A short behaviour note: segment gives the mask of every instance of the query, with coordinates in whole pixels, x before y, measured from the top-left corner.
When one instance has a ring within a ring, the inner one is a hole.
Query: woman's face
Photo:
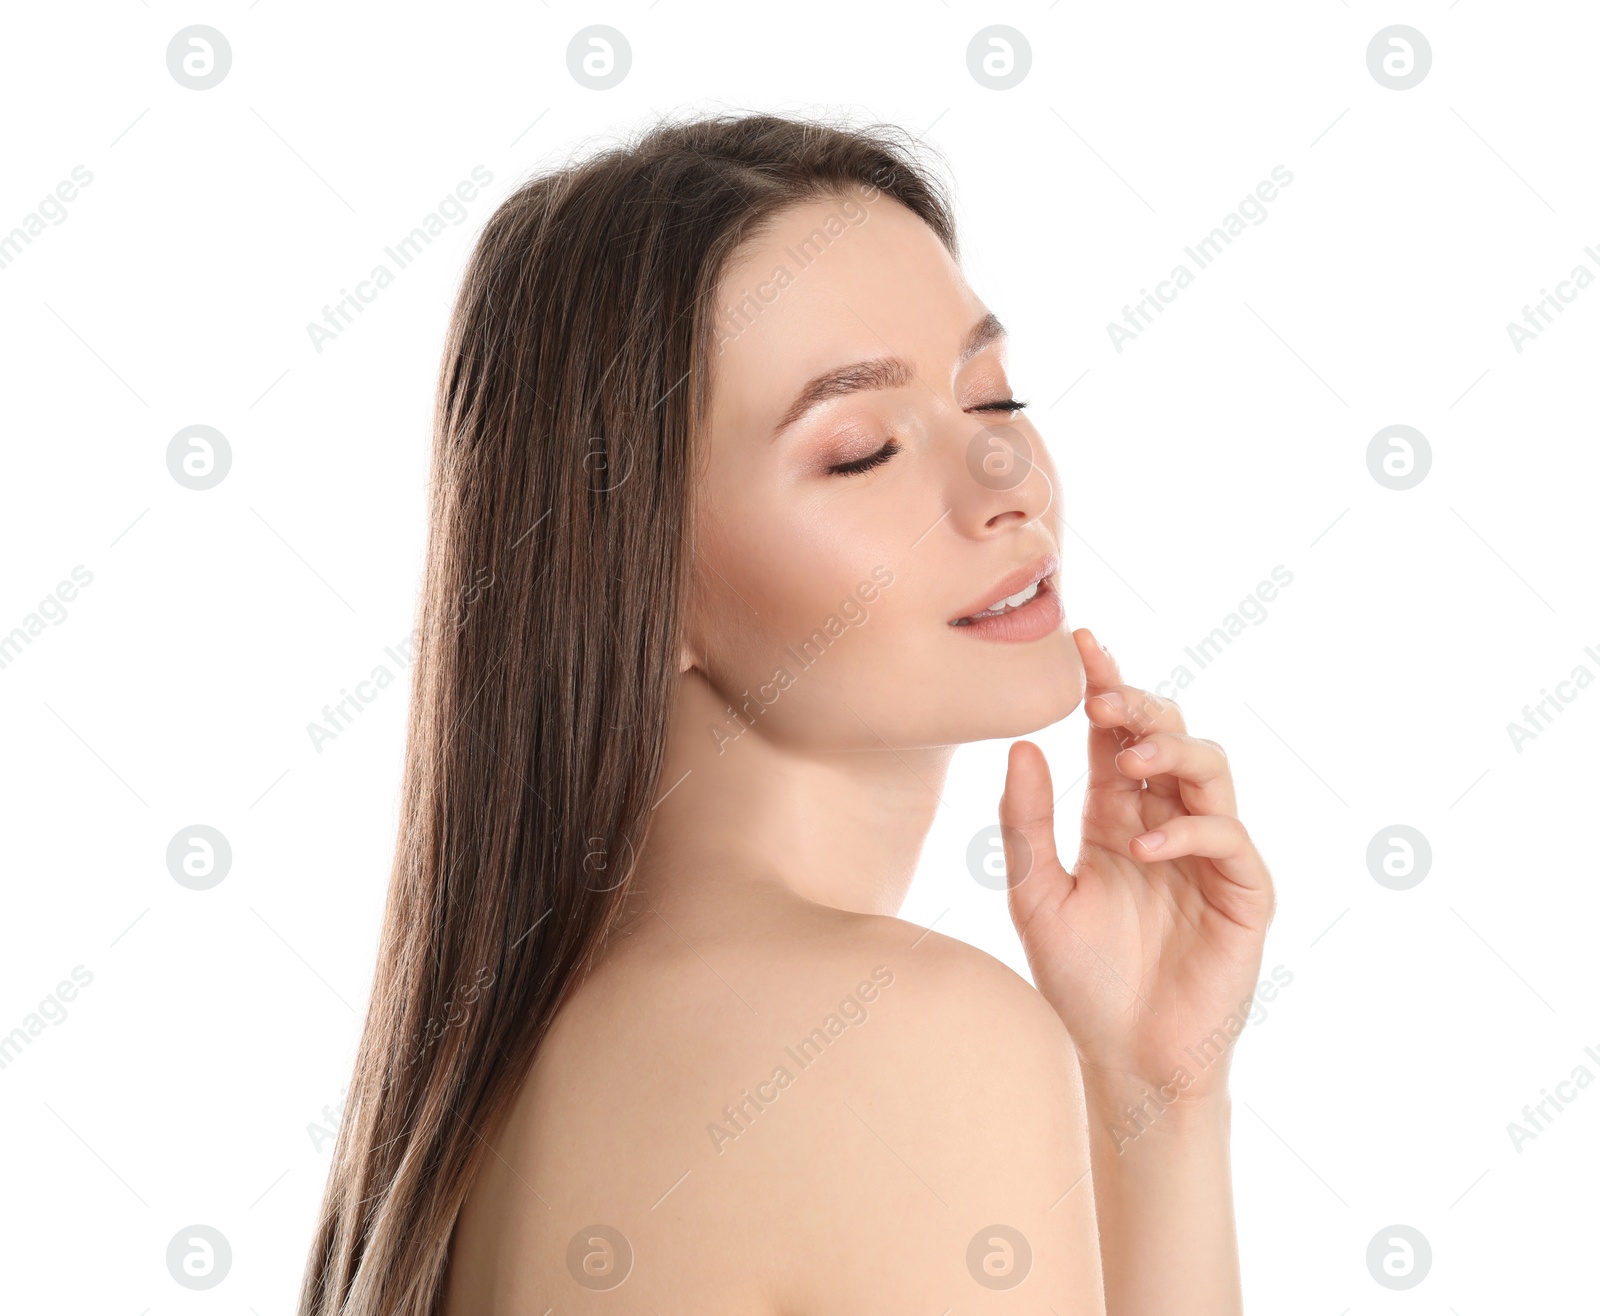
[[[722,730],[733,738],[749,723],[774,742],[816,750],[906,748],[1025,734],[1063,718],[1082,698],[1084,675],[1059,596],[1059,503],[1055,468],[1027,414],[1011,409],[1004,335],[931,229],[888,195],[858,191],[789,208],[742,249],[721,283],[710,431],[699,493],[700,542],[689,634],[698,667],[734,712]],[[1043,571],[1039,595],[1005,616],[952,625],[1009,594],[1015,598]]]

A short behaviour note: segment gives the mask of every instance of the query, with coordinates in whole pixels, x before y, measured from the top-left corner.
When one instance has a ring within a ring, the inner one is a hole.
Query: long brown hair
[[[890,126],[865,130],[756,113],[658,122],[628,142],[521,184],[490,217],[472,252],[448,328],[434,420],[430,514],[398,838],[371,997],[300,1299],[299,1316],[432,1316],[440,1296],[453,1227],[497,1119],[507,1111],[560,1004],[591,967],[609,932],[658,796],[694,550],[692,500],[719,322],[718,283],[732,253],[786,205],[842,194],[895,197],[956,250],[952,213],[940,181],[920,165],[914,139]]]

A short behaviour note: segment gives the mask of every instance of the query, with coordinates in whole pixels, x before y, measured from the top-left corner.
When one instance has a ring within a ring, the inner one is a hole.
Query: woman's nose
[[[973,424],[958,438],[950,501],[953,522],[964,533],[978,537],[1014,523],[1024,523],[1040,516],[1051,505],[1051,483],[1040,461],[1044,454],[1037,452],[1037,440],[1015,424]]]

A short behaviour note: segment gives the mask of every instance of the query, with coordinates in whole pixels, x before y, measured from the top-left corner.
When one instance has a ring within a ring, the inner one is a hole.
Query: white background
[[[1068,621],[1095,627],[1134,682],[1154,687],[1279,564],[1294,581],[1180,696],[1192,730],[1229,747],[1245,818],[1274,871],[1281,903],[1264,958],[1294,978],[1241,1041],[1234,1068],[1236,1189],[1248,1307],[1262,1313],[1592,1311],[1599,1089],[1591,1088],[1518,1150],[1506,1125],[1598,1048],[1592,739],[1600,691],[1589,685],[1520,753],[1506,727],[1580,664],[1596,675],[1594,363],[1600,290],[1587,289],[1519,353],[1505,329],[1600,243],[1594,66],[1600,23],[1588,5],[1319,3],[1241,6],[907,3],[792,8],[703,3],[403,6],[119,3],[8,7],[0,50],[0,235],[82,164],[94,179],[0,274],[5,464],[0,635],[82,564],[94,579],[0,674],[6,879],[0,1034],[20,1025],[78,964],[93,980],[0,1074],[6,1308],[57,1313],[290,1311],[330,1153],[307,1129],[339,1102],[354,1050],[393,844],[407,681],[398,681],[318,754],[305,726],[389,655],[410,630],[420,567],[431,394],[448,306],[477,228],[519,179],[660,113],[707,108],[844,111],[922,132],[950,163],[971,283],[1012,330],[1015,372],[1064,478]],[[1025,968],[1001,902],[966,873],[966,841],[995,816],[1005,744],[963,749],[904,914]],[[494,182],[337,340],[316,352],[305,328],[480,164]],[[1280,164],[1294,182],[1120,354],[1105,329]],[[166,1272],[168,1239],[195,1222],[225,1234],[234,1260],[223,1286],[190,1293]],[[1396,1222],[1422,1230],[1434,1259],[1421,1286],[1392,1293],[1367,1273],[1368,1240]],[[187,891],[166,872],[167,842],[196,822],[229,838],[233,868],[213,890]],[[181,488],[165,466],[171,436],[194,423],[225,433],[233,467],[213,490]],[[614,90],[581,87],[566,68],[568,41],[593,22],[624,33],[634,64]],[[167,72],[168,41],[193,22],[221,30],[234,60],[220,85],[193,92]],[[1428,837],[1433,866],[1414,889],[1386,890],[1367,870],[1368,841],[1397,822]],[[997,21],[1026,36],[1033,67],[1013,90],[986,89],[967,70],[968,41]],[[1433,66],[1415,88],[1391,91],[1367,71],[1368,41],[1394,22],[1425,33]],[[1433,463],[1420,485],[1395,492],[1368,473],[1368,440],[1393,423],[1425,433]],[[1040,736],[1057,774],[1062,848],[1071,850],[1086,729],[1080,712]]]

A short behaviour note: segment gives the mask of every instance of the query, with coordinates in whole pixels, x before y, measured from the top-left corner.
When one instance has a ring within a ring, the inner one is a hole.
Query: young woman
[[[537,1316],[550,1311],[765,1316],[883,1312],[1227,1313],[1241,1309],[1229,1172],[1228,1060],[1254,988],[1273,900],[1269,875],[1236,814],[1229,766],[1218,744],[1189,735],[1176,705],[1129,684],[1092,634],[1064,628],[1056,470],[1007,379],[1004,328],[962,277],[947,197],[901,136],[753,114],[675,123],[520,187],[489,220],[467,270],[445,353],[436,422],[432,518],[400,837],[374,990],[302,1298],[302,1316]],[[999,807],[1007,897],[1036,985],[971,946],[896,919],[958,744],[1055,724],[1083,701],[1091,724],[1082,844],[1069,868],[1054,849],[1052,778],[1037,746],[1015,742]],[[1126,534],[1156,534],[1130,501]]]

